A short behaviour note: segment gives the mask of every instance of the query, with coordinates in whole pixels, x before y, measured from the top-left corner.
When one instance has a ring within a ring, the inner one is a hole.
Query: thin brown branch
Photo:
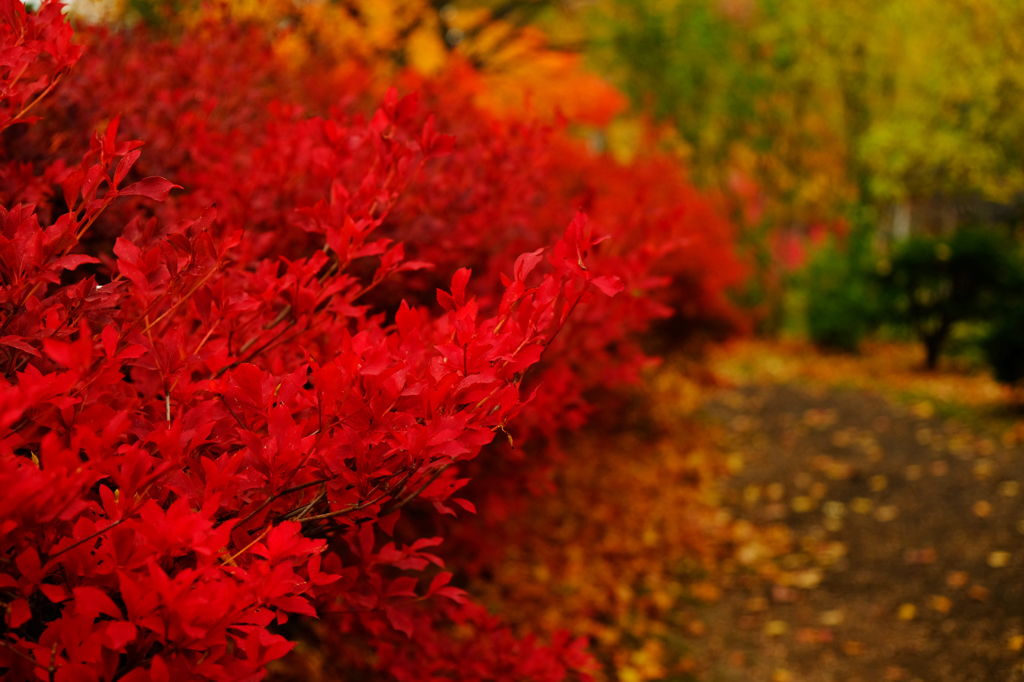
[[[412,493],[404,498],[397,504],[393,506],[387,505],[380,511],[379,516],[385,516],[400,509],[417,497],[445,471],[452,464],[447,464],[438,468],[438,470],[416,490]]]
[[[40,663],[30,656],[14,646],[4,638],[0,638],[0,644],[16,655],[27,661],[33,665],[49,672],[50,668]]]
[[[46,557],[46,561],[51,560],[85,543],[95,539],[105,533],[109,530],[127,521],[127,516],[109,524],[103,528],[82,539],[77,541],[53,554]]]

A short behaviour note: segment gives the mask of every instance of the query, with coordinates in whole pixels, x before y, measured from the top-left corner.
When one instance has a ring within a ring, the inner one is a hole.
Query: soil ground
[[[756,540],[737,547],[735,564],[726,566],[721,597],[703,607],[704,632],[693,643],[696,678],[710,682],[757,680],[777,682],[864,681],[978,682],[1024,680],[1024,451],[1017,442],[1005,398],[991,381],[964,376],[942,383],[920,374],[906,359],[877,358],[893,351],[877,349],[865,359],[802,358],[799,347],[766,358],[765,349],[728,349],[716,369],[729,380],[707,397],[700,415],[717,433],[718,447],[733,458],[734,474],[722,483],[722,503],[735,520],[748,521],[751,529],[790,537],[790,552],[775,557],[776,575],[745,569],[763,549]],[[837,365],[852,362],[856,369],[843,372]],[[788,371],[760,371],[783,364]],[[743,354],[751,363],[739,370]]]

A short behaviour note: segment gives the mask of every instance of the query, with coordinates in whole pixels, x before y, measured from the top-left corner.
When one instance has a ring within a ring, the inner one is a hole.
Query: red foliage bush
[[[584,143],[567,135],[567,121],[555,125],[496,119],[472,105],[474,91],[482,86],[469,66],[457,66],[435,79],[406,74],[401,89],[418,94],[436,117],[436,127],[456,136],[453,152],[413,178],[382,220],[381,234],[405,243],[410,257],[436,266],[379,286],[372,299],[388,311],[404,298],[426,305],[459,267],[470,266],[477,275],[471,288],[485,306],[495,304],[503,293],[497,277],[522,252],[535,250],[555,241],[577,209],[592,215],[597,232],[613,236],[592,258],[602,273],[619,277],[630,293],[579,311],[556,345],[545,357],[544,390],[517,423],[517,442],[539,432],[551,440],[560,429],[578,429],[592,407],[581,397],[590,388],[633,381],[646,359],[635,345],[635,337],[657,319],[674,315],[683,322],[674,329],[743,325],[725,293],[745,275],[734,251],[733,229],[712,203],[691,187],[679,165],[669,158],[649,155],[626,167],[589,152]],[[41,133],[37,148],[70,129],[97,130],[118,113],[128,136],[146,140],[148,153],[140,162],[145,173],[168,176],[191,190],[157,209],[158,216],[180,221],[215,203],[223,224],[265,233],[254,254],[302,255],[311,243],[304,230],[281,230],[282,223],[296,224],[294,208],[312,205],[327,194],[340,168],[331,156],[333,120],[360,119],[367,83],[347,69],[349,80],[335,81],[327,71],[305,74],[305,80],[285,78],[259,31],[219,25],[201,27],[202,34],[177,41],[157,40],[143,32],[91,32],[85,40],[96,54],[118,55],[116,59],[87,59],[63,87],[54,106],[54,127]],[[301,107],[273,100],[282,93],[318,108],[325,90],[341,93],[326,122],[308,119]],[[360,166],[344,167],[346,186],[358,186]],[[419,129],[426,121],[411,105],[403,114]],[[112,231],[132,214],[128,211],[112,222]]]
[[[589,155],[558,127],[498,122],[466,107],[464,90],[417,82],[439,119],[420,114],[416,97],[390,93],[372,117],[359,115],[359,93],[320,118],[272,98],[283,93],[302,99],[302,90],[283,83],[263,42],[231,26],[170,43],[136,32],[84,36],[94,53],[83,59],[55,3],[28,15],[17,0],[0,0],[0,205],[0,487],[0,594],[7,611],[0,632],[2,680],[253,680],[293,646],[278,629],[294,615],[325,618],[328,630],[364,641],[375,653],[339,647],[341,661],[382,670],[399,680],[557,680],[586,674],[592,664],[581,640],[521,641],[452,586],[432,537],[389,539],[406,505],[427,501],[442,514],[475,507],[456,493],[466,484],[465,465],[514,420],[549,438],[584,423],[587,389],[628,380],[645,360],[632,338],[675,302],[656,293],[671,282],[707,316],[727,315],[723,288],[738,276],[725,225],[664,161],[624,170]],[[599,214],[600,230],[617,236],[600,250],[583,214],[569,213],[574,204]]]

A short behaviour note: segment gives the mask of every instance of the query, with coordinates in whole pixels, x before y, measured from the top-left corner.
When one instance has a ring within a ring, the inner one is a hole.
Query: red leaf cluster
[[[645,361],[632,336],[669,311],[668,283],[700,309],[690,317],[727,315],[723,289],[739,275],[725,222],[665,163],[629,170],[595,159],[558,128],[496,122],[465,106],[467,91],[434,82],[416,83],[438,116],[423,115],[417,98],[390,91],[374,113],[362,116],[360,92],[319,117],[273,97],[288,94],[265,43],[239,27],[206,28],[175,43],[157,41],[141,31],[84,36],[94,50],[81,58],[55,2],[30,15],[17,0],[0,0],[0,119],[8,130],[0,144],[0,551],[0,599],[7,609],[0,631],[0,680],[240,680],[261,678],[266,664],[292,649],[280,629],[293,616],[324,618],[341,639],[358,634],[374,651],[375,666],[400,680],[557,680],[591,670],[583,640],[523,641],[466,599],[433,549],[442,539],[395,531],[402,512],[426,502],[442,515],[477,511],[472,501],[454,495],[466,484],[466,465],[516,420],[523,438],[581,426],[589,408],[583,392],[630,379]],[[604,246],[575,205],[598,214],[598,230],[616,236]]]

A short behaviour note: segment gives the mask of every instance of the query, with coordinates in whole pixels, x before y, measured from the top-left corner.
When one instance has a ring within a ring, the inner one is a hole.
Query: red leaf
[[[452,296],[457,306],[462,307],[465,303],[465,291],[472,272],[470,268],[460,268],[454,275],[452,281],[451,290]]]
[[[22,576],[28,579],[31,583],[36,584],[42,580],[41,565],[40,559],[37,550],[33,547],[29,547],[17,557],[15,561],[16,565]]]
[[[108,595],[98,588],[90,586],[73,587],[75,614],[94,617],[102,613],[117,618],[123,617],[120,611]]]
[[[120,119],[120,114],[116,114],[108,125],[102,141],[103,147],[103,154],[108,157],[114,156],[116,146],[115,141]]]
[[[31,610],[26,599],[20,598],[10,603],[7,608],[7,616],[6,621],[9,628],[17,628],[32,618]]]
[[[463,498],[452,498],[451,501],[471,513],[476,514],[477,512],[475,505],[470,501]]]
[[[390,606],[385,606],[385,612],[387,617],[392,626],[396,630],[405,633],[411,639],[414,632],[414,627],[412,618],[408,611]]]
[[[68,598],[68,594],[66,589],[63,585],[42,584],[39,588],[47,597],[52,603],[60,603]]]
[[[150,670],[150,676],[151,682],[170,682],[169,672],[167,667],[161,656],[157,655],[153,657]]]
[[[56,259],[52,262],[50,267],[55,270],[74,270],[80,265],[87,263],[101,263],[99,259],[87,255],[79,254],[73,254]]]
[[[468,602],[467,594],[465,591],[458,588],[448,586],[437,590],[436,594],[446,597],[460,604],[464,604]]]
[[[543,253],[545,249],[541,248],[533,252],[521,254],[516,260],[513,271],[515,279],[523,282],[533,269],[540,263],[543,258]]]
[[[119,162],[114,175],[114,185],[115,187],[121,183],[141,154],[141,150],[137,149],[126,154]]]
[[[417,579],[407,576],[401,576],[392,581],[388,587],[385,596],[389,598],[398,597],[416,597],[415,588],[417,584]]]
[[[104,644],[109,648],[115,651],[122,651],[127,644],[135,639],[137,635],[137,629],[132,623],[124,621],[115,621],[109,623],[106,628],[105,635],[106,635]]]
[[[156,176],[151,176],[118,191],[118,196],[128,196],[137,195],[144,196],[153,200],[162,202],[168,198],[170,190],[174,188],[184,189],[180,186],[172,183],[164,178]]]
[[[41,354],[32,346],[27,343],[20,336],[7,335],[9,336],[0,337],[0,345],[6,345],[26,352],[36,357],[41,357]]]
[[[622,291],[625,288],[622,282],[618,277],[612,276],[599,276],[589,281],[596,287],[603,293],[610,297]]]
[[[394,527],[397,521],[400,517],[400,510],[399,510],[378,519],[378,524],[382,530],[390,536],[393,536]]]
[[[449,583],[454,574],[447,572],[439,572],[433,579],[427,591],[427,596],[431,596],[439,591],[442,588]]]

